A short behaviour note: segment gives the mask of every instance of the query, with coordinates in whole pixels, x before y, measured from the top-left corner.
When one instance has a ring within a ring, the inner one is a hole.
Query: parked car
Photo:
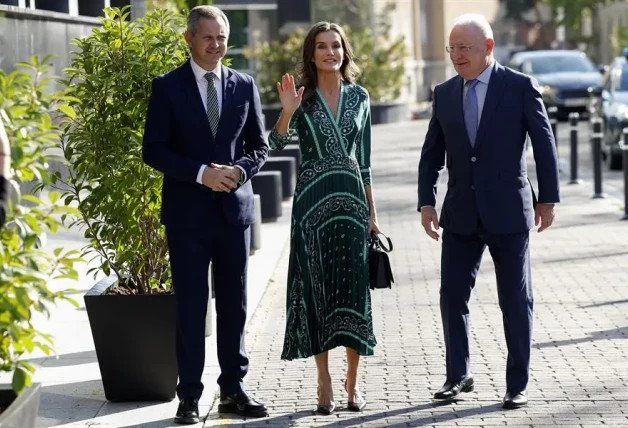
[[[599,97],[602,89],[602,75],[604,71],[604,67],[597,67],[583,52],[576,50],[538,50],[514,53],[508,65],[514,69],[534,77],[542,87],[543,98],[546,108],[553,106],[557,108],[558,119],[567,119],[569,112],[577,112],[584,116],[588,115],[591,102],[591,98]]]
[[[613,170],[622,170],[622,156],[621,145],[623,142],[623,129],[628,126],[628,48],[624,50],[624,56],[618,57],[613,60],[603,78],[603,88],[599,99],[595,106],[595,112],[602,118],[604,135],[603,140],[603,156],[609,168]]]

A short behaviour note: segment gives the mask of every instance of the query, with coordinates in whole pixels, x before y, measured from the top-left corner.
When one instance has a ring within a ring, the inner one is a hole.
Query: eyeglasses
[[[463,53],[468,52],[473,45],[463,45],[461,46],[446,46],[445,48],[446,52],[451,53],[455,51],[456,50],[458,50]]]

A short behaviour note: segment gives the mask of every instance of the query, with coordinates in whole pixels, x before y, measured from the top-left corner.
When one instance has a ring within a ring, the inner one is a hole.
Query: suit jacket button
[[[473,184],[471,187],[472,190],[475,190],[475,186]]]
[[[472,157],[471,160],[472,162],[476,162],[476,157]]]

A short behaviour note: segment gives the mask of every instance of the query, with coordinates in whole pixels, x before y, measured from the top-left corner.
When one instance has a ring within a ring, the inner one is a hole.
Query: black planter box
[[[38,413],[41,391],[41,384],[37,383],[33,383],[30,387],[26,388],[17,398],[10,384],[0,384],[0,408],[3,409],[0,415],[0,428],[35,428]]]
[[[265,126],[267,131],[271,131],[275,125],[279,118],[282,109],[280,103],[275,104],[263,105],[262,108],[263,113],[265,122]]]
[[[110,401],[170,401],[175,398],[178,375],[176,356],[176,306],[174,294],[150,295],[101,295],[107,288],[116,283],[117,279],[113,276],[102,280],[85,294],[84,298],[93,338],[106,398]]]
[[[390,103],[386,104],[371,104],[371,122],[373,125],[399,122],[407,119],[407,107],[405,103]]]

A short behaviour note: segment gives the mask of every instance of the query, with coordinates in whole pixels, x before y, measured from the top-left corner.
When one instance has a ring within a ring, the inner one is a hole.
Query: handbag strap
[[[390,238],[384,234],[380,232],[381,233],[372,235],[372,242],[371,246],[375,245],[373,244],[378,244],[382,249],[384,251],[387,253],[391,252],[393,250],[393,246],[392,242]],[[388,243],[388,248],[384,245],[382,241],[379,237],[379,235],[381,235],[385,237]]]

